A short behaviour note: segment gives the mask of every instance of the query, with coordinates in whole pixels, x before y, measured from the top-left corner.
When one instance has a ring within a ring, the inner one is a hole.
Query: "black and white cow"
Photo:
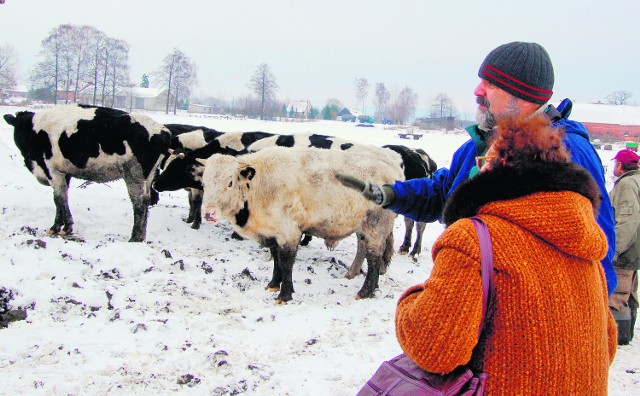
[[[225,133],[203,126],[196,126],[185,124],[165,124],[172,134],[170,148],[171,154],[177,154],[168,156],[164,159],[159,168],[164,169],[172,159],[176,157],[179,153],[194,150],[203,147]],[[201,212],[202,190],[195,188],[185,188],[188,192],[189,211],[187,217],[184,221],[191,224],[191,229],[199,229],[201,224]]]
[[[203,216],[207,221],[216,221],[221,218],[228,220],[237,232],[270,248],[274,262],[273,276],[268,285],[268,290],[280,292],[277,298],[278,303],[291,301],[293,291],[292,269],[301,236],[305,233],[322,238],[326,241],[337,241],[355,233],[363,241],[368,269],[363,286],[357,294],[358,299],[371,297],[378,286],[379,270],[382,266],[388,238],[392,231],[395,214],[365,199],[358,193],[343,186],[335,177],[336,173],[346,173],[382,184],[404,179],[399,154],[383,149],[375,157],[363,151],[321,150],[314,148],[285,148],[276,146],[263,149],[255,153],[238,156],[214,155],[207,159],[202,181],[204,187]]]
[[[56,212],[54,223],[46,233],[65,235],[71,234],[73,230],[73,220],[68,203],[68,187],[72,177],[98,182],[106,182],[122,178],[125,182],[133,207],[134,221],[130,241],[135,242],[145,240],[151,185],[157,166],[168,152],[171,135],[168,129],[144,115],[135,115],[113,109],[72,104],[59,106],[37,112],[23,111],[4,115],[5,121],[14,127],[14,140],[24,159],[25,165],[41,184],[51,186],[54,191],[54,201]]]

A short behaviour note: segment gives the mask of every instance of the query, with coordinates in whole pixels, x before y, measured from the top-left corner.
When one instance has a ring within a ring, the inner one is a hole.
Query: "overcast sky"
[[[269,64],[279,86],[277,97],[283,100],[309,99],[314,107],[322,107],[329,98],[337,98],[347,106],[361,108],[355,96],[354,79],[365,78],[371,83],[366,108],[371,111],[376,82],[382,82],[396,94],[407,85],[419,95],[418,108],[425,108],[439,92],[449,95],[460,112],[475,113],[473,91],[478,82],[477,69],[487,53],[498,45],[512,41],[537,41],[547,49],[554,64],[556,80],[553,101],[569,97],[579,102],[599,101],[614,91],[625,90],[632,92],[631,103],[640,104],[640,0],[603,1],[541,0],[530,2],[507,0],[406,1],[338,0],[311,1],[297,0],[228,0],[152,0],[6,0],[0,7],[0,45],[12,45],[18,53],[21,76],[26,81],[41,48],[41,41],[59,24],[91,25],[111,37],[125,40],[131,45],[129,57],[132,82],[139,82],[143,73],[150,74],[158,69],[164,57],[177,47],[194,61],[198,69],[199,84],[194,93],[229,99],[249,94],[248,82],[260,63]]]

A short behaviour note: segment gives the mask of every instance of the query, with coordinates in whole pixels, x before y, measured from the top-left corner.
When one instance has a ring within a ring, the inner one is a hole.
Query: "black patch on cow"
[[[143,170],[144,177],[148,177],[158,158],[167,151],[170,143],[170,134],[167,132],[151,135],[143,125],[137,122],[132,123],[131,116],[119,110],[100,107],[82,106],[96,109],[94,118],[90,120],[77,120],[77,131],[69,135],[66,131],[61,134],[58,143],[62,155],[78,168],[84,168],[90,158],[97,158],[100,154],[100,150],[109,155],[124,155],[126,151],[125,143],[126,141]]]
[[[386,145],[382,148],[386,148],[396,152],[401,156],[403,164],[405,179],[408,180],[430,176],[427,170],[429,166],[419,154],[414,150],[402,145]]]
[[[248,166],[240,172],[241,176],[248,179],[248,180],[252,180],[256,173],[256,171],[254,167]]]
[[[309,136],[310,146],[312,147],[326,149],[330,149],[334,143],[332,139],[334,138],[326,135],[313,134]]]
[[[9,114],[5,115],[5,119],[9,124],[14,126],[14,141],[21,153],[23,157],[25,165],[30,172],[34,172],[32,161],[37,163],[39,167],[43,170],[47,178],[51,180],[51,175],[49,170],[45,163],[45,159],[52,158],[52,147],[49,136],[45,131],[40,131],[36,133],[34,130],[33,120],[34,112],[22,111],[17,113],[15,117]]]
[[[349,149],[353,147],[355,145],[352,143],[345,143],[340,145],[340,149],[344,151]]]
[[[173,191],[185,188],[191,188],[202,189],[202,185],[201,182],[194,179],[194,170],[198,164],[195,157],[190,156],[186,156],[183,158],[176,158],[162,171],[153,184],[153,188],[159,192],[168,191]]]
[[[294,136],[290,135],[281,135],[283,136],[279,136],[276,140],[276,145],[282,147],[293,147],[295,143],[295,139]]]
[[[243,227],[245,226],[248,221],[248,220],[250,213],[248,206],[248,201],[246,201],[245,200],[243,209],[240,210],[235,216],[235,221],[238,226]]]
[[[274,134],[272,133],[257,131],[252,132],[246,132],[241,135],[240,141],[245,149],[246,154],[246,148],[257,141],[269,137],[274,136]]]

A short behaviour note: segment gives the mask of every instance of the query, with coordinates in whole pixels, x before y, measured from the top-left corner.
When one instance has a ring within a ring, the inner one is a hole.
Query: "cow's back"
[[[46,133],[51,146],[51,153],[42,153],[50,170],[81,178],[101,182],[113,180],[122,177],[122,169],[131,166],[136,163],[140,165],[141,176],[147,177],[155,165],[160,155],[166,152],[169,146],[170,136],[169,131],[162,125],[143,115],[133,115],[117,110],[105,108],[74,105],[64,105],[34,113],[33,122],[34,131],[38,134]]]
[[[265,227],[273,229],[269,231],[277,234],[293,224],[297,224],[301,230],[316,236],[331,239],[342,239],[358,229],[367,212],[381,210],[378,206],[365,199],[358,193],[341,185],[335,177],[335,173],[344,173],[380,184],[390,184],[404,179],[398,154],[392,153],[374,157],[367,152],[357,152],[337,150],[321,150],[313,148],[291,148],[273,147],[264,149],[254,154],[238,157],[239,161],[256,168],[256,174],[248,191],[249,197],[248,206],[256,215],[256,221],[247,223],[246,229],[257,233],[264,232]]]

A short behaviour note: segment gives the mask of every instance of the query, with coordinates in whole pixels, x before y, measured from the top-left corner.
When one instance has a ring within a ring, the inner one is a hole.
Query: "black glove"
[[[364,197],[373,202],[384,207],[391,205],[395,200],[395,193],[390,185],[386,185],[378,186],[378,185],[347,175],[336,173],[336,177],[342,184],[355,190],[361,193]]]

